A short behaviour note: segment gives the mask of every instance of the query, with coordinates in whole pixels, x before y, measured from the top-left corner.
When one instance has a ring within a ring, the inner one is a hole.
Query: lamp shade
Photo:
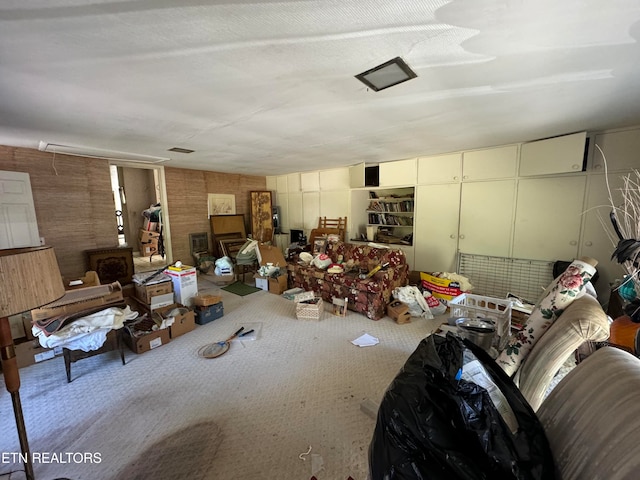
[[[47,246],[0,250],[0,317],[6,317],[34,309],[58,299],[63,296],[65,292],[64,285],[53,248]]]

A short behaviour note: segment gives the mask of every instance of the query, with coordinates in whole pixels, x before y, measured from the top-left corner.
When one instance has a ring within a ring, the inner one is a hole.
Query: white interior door
[[[29,174],[21,172],[0,171],[0,249],[40,246],[40,241],[31,187]]]

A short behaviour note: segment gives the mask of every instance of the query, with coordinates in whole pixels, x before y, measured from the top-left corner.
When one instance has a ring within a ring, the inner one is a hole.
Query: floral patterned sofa
[[[358,244],[342,242],[328,243],[326,253],[335,264],[342,255],[343,264],[353,259],[354,267],[352,271],[345,273],[333,274],[317,268],[313,265],[308,266],[293,262],[288,263],[289,282],[290,286],[303,288],[307,291],[312,290],[325,301],[331,303],[333,298],[348,298],[348,308],[363,314],[376,321],[386,315],[386,306],[390,303],[393,290],[399,286],[406,286],[408,279],[409,269],[404,252],[400,249],[382,248],[373,247],[365,244]],[[388,267],[375,273],[370,279],[359,279],[360,270],[369,271],[378,265],[382,265],[388,262]]]

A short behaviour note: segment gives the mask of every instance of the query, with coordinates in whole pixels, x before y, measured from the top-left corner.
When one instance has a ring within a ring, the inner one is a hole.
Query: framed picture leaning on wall
[[[251,218],[251,228],[252,238],[261,242],[272,242],[273,238],[274,230],[272,212],[272,195],[271,191],[250,191]]]

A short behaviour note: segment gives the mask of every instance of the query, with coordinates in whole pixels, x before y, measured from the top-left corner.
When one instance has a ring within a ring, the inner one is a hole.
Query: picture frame
[[[208,216],[221,215],[235,215],[236,213],[235,194],[210,194],[208,196]]]
[[[272,191],[250,191],[251,220],[251,226],[252,238],[261,242],[269,242],[273,240],[274,230],[272,210]]]
[[[327,252],[326,251],[327,241],[327,237],[321,237],[319,238],[314,239],[313,250],[312,252],[314,256],[315,255],[323,253]]]

